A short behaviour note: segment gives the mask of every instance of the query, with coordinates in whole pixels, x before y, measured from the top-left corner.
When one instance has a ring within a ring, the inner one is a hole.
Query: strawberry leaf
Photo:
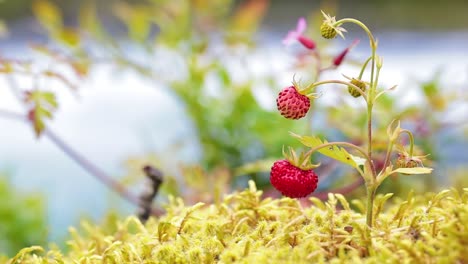
[[[235,169],[234,174],[234,176],[240,176],[248,174],[262,172],[266,172],[270,171],[271,168],[276,159],[264,159],[245,164]]]
[[[366,159],[349,154],[344,148],[336,146],[329,146],[318,150],[318,152],[324,155],[334,159],[358,169],[358,165],[363,165]],[[307,147],[314,148],[318,146],[329,142],[325,140],[323,142],[320,138],[311,136],[301,136],[293,133],[289,133],[294,137],[298,138],[301,143]]]
[[[28,113],[28,118],[32,123],[36,136],[39,137],[45,128],[45,124],[44,120],[53,118],[52,112],[58,108],[58,104],[54,93],[36,90],[35,91],[27,92],[25,101],[31,106]]]

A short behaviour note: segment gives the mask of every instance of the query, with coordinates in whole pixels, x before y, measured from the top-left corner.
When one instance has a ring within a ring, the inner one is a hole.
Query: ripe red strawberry
[[[285,88],[280,92],[276,101],[277,103],[277,107],[281,115],[289,119],[300,119],[306,115],[310,107],[310,99],[305,95],[300,94],[297,90],[295,86],[290,86]]]
[[[304,170],[291,164],[289,160],[280,160],[275,162],[271,168],[270,179],[272,185],[285,196],[293,198],[300,198],[305,197],[311,193],[317,188],[318,178],[313,169]]]

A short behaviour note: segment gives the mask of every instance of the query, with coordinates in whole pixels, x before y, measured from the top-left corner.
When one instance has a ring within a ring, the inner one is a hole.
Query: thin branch
[[[163,175],[161,171],[151,166],[147,165],[143,169],[147,177],[151,182],[151,184],[140,197],[141,206],[141,210],[138,215],[141,222],[146,222],[149,218],[151,214],[152,210],[152,203],[154,199],[157,195],[160,187],[163,181]]]
[[[102,170],[89,160],[75,150],[62,139],[55,133],[51,129],[45,128],[43,132],[43,136],[47,137],[61,150],[68,156],[78,164],[85,170],[97,179],[102,183],[107,186],[122,197],[131,203],[138,206],[143,205],[139,197],[130,192],[126,187],[109,175]],[[29,122],[25,115],[20,114],[6,110],[0,110],[0,116],[5,117],[11,119],[20,120],[25,122]],[[162,210],[153,208],[151,210],[152,215],[158,215],[162,214]]]

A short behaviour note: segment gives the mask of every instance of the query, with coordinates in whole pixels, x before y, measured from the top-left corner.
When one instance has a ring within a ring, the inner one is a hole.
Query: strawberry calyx
[[[321,95],[321,93],[316,93],[310,92],[311,88],[312,88],[311,85],[309,85],[305,87],[300,83],[300,80],[298,81],[295,80],[295,76],[294,74],[292,84],[293,86],[299,94],[306,96],[310,99],[316,99],[320,97]]]
[[[311,153],[307,153],[301,152],[298,156],[296,153],[293,148],[289,147],[287,153],[284,148],[283,146],[283,155],[288,162],[292,165],[302,170],[307,170],[314,169],[320,166],[321,165],[320,163],[316,164],[312,164],[310,159]]]

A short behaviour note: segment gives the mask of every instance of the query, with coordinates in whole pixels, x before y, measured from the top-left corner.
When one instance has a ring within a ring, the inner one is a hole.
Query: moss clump
[[[321,263],[325,262],[340,263],[344,261],[352,263],[467,263],[468,231],[468,188],[460,192],[451,190],[415,197],[411,193],[406,200],[396,199],[393,205],[383,206],[392,194],[376,197],[374,227],[371,231],[365,223],[365,216],[360,212],[354,211],[343,196],[330,194],[327,203],[311,198],[315,206],[303,208],[299,201],[286,198],[280,199],[262,198],[252,182],[248,190],[227,196],[222,203],[210,205],[198,204],[187,208],[180,199],[171,199],[167,207],[167,214],[159,219],[150,219],[144,226],[135,216],[118,223],[115,232],[110,232],[105,228],[84,223],[81,233],[72,229],[72,239],[67,243],[69,249],[65,255],[54,249],[44,253],[40,247],[23,249],[11,262],[16,263]],[[351,202],[356,208],[362,207],[362,201],[355,200]]]

